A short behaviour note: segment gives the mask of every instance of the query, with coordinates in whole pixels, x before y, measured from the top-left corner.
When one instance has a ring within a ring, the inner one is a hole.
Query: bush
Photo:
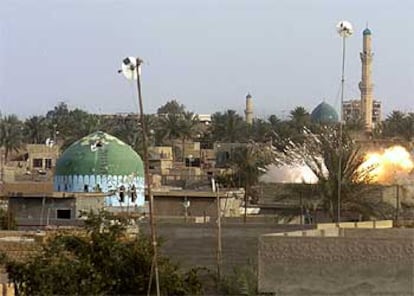
[[[150,278],[153,255],[152,245],[148,237],[141,235],[134,239],[126,238],[126,221],[106,212],[95,214],[89,213],[85,222],[86,232],[82,234],[57,235],[46,242],[39,254],[25,262],[21,263],[3,258],[10,279],[15,285],[16,295],[146,295]],[[202,287],[195,270],[185,273],[180,272],[177,265],[173,264],[167,257],[159,256],[158,261],[160,280],[160,290],[163,295],[197,295],[202,293]],[[152,291],[155,291],[155,284],[152,280]]]

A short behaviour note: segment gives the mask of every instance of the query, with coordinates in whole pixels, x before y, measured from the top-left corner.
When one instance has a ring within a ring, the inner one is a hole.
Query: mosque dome
[[[364,29],[363,34],[364,35],[371,35],[371,30],[369,28],[365,28],[367,29]]]
[[[125,191],[132,187],[141,193],[143,202],[144,176],[144,166],[141,157],[128,145],[117,138],[106,133],[99,131],[86,136],[75,142],[66,149],[57,161],[56,166],[54,180],[54,187],[55,191],[73,192],[118,192],[120,187]]]
[[[323,102],[314,108],[311,114],[311,119],[313,122],[322,123],[333,123],[338,122],[338,114],[334,108],[326,102]]]

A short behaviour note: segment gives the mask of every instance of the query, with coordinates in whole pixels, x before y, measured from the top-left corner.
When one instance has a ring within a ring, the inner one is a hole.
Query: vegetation
[[[257,271],[253,264],[252,265],[248,265],[234,268],[232,273],[230,273],[222,278],[219,283],[219,290],[222,295],[250,295],[252,296],[257,295]]]
[[[364,160],[363,155],[360,151],[360,147],[352,140],[346,132],[343,133],[342,140],[336,126],[322,128],[319,133],[314,133],[304,128],[304,133],[305,141],[293,141],[290,139],[280,139],[281,145],[285,147],[282,151],[276,152],[276,163],[287,164],[297,163],[307,165],[318,178],[318,183],[316,187],[318,199],[316,207],[321,207],[329,214],[333,221],[336,221],[338,208],[338,199],[339,181],[341,185],[341,199],[340,204],[342,210],[348,210],[366,217],[374,217],[387,218],[391,213],[390,206],[378,199],[370,198],[376,189],[375,186],[370,185],[370,171],[375,167],[369,167],[365,169],[359,169]],[[339,157],[341,157],[341,166],[339,167]]]
[[[404,113],[400,111],[393,111],[385,120],[380,127],[380,131],[383,137],[398,137],[410,142],[414,137],[414,113]]]
[[[41,252],[25,262],[18,262],[8,259],[4,254],[2,260],[5,265],[10,280],[14,283],[17,295],[146,295],[150,278],[153,253],[151,244],[148,238],[142,235],[135,239],[126,238],[126,221],[115,217],[105,211],[98,214],[89,213],[85,222],[86,234],[74,234],[58,235],[50,239],[43,247]],[[158,262],[160,278],[160,288],[162,295],[199,295],[202,291],[202,287],[197,275],[197,270],[192,270],[184,274],[167,257],[159,256]],[[154,282],[151,288],[155,292]]]

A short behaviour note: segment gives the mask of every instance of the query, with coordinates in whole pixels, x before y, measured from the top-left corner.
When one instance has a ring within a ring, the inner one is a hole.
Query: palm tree
[[[227,142],[232,142],[230,143],[238,142],[242,142],[246,140],[247,136],[247,125],[243,118],[239,115],[233,110],[227,110],[225,113],[217,112],[212,115],[212,119],[211,130],[214,141]]]
[[[1,120],[0,125],[0,144],[5,150],[5,157],[4,162],[7,162],[9,154],[12,150],[17,152],[23,143],[23,126],[22,122],[18,119],[16,115],[8,115]]]
[[[369,184],[372,180],[370,174],[374,167],[369,167],[361,170],[361,165],[364,161],[364,156],[359,147],[349,136],[346,132],[343,135],[342,141],[340,141],[338,128],[332,126],[321,129],[320,133],[315,134],[305,129],[305,139],[304,144],[290,140],[284,143],[285,148],[283,152],[276,152],[276,163],[282,164],[305,164],[311,169],[318,179],[317,187],[319,198],[318,205],[330,215],[333,221],[335,221],[338,208],[338,173],[341,172],[341,209],[347,210],[351,210],[364,216],[373,217],[371,216],[383,218],[389,214],[390,207],[379,199],[371,198],[372,192],[376,190],[375,186]],[[338,166],[339,162],[339,156],[342,151],[342,160],[340,169]],[[342,149],[338,146],[342,142]]]
[[[231,162],[233,173],[233,178],[238,179],[245,190],[245,207],[244,222],[246,222],[247,216],[247,211],[248,197],[253,195],[252,187],[259,182],[257,181],[261,175],[266,172],[266,165],[271,162],[271,151],[268,146],[266,149],[263,145],[258,144],[254,142],[251,142],[246,145],[236,148],[232,154]]]
[[[179,135],[182,141],[182,159],[184,162],[185,156],[186,158],[185,151],[185,144],[186,140],[193,139],[198,132],[199,123],[198,116],[191,112],[184,112],[181,117],[179,123],[180,128],[179,133]]]
[[[50,130],[48,126],[48,122],[44,116],[36,116],[36,115],[27,119],[24,123],[24,132],[26,140],[26,142],[34,144],[37,144],[44,143],[47,138],[51,136],[51,134]]]
[[[405,118],[405,114],[403,112],[394,110],[392,113],[388,115],[382,126],[382,132],[383,136],[388,137],[395,137],[400,136],[401,133],[403,129],[403,123]]]
[[[310,115],[308,111],[303,107],[301,105],[290,111],[290,117],[293,127],[301,129],[306,126],[309,126],[310,122]]]

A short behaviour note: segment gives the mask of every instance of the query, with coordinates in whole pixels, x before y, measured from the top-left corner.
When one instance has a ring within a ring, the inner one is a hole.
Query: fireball
[[[408,151],[402,146],[394,146],[384,150],[383,152],[371,152],[366,154],[364,163],[360,167],[361,171],[367,170],[373,183],[388,184],[392,184],[397,183],[399,179],[408,177],[408,176],[414,168],[414,162],[412,157]]]

